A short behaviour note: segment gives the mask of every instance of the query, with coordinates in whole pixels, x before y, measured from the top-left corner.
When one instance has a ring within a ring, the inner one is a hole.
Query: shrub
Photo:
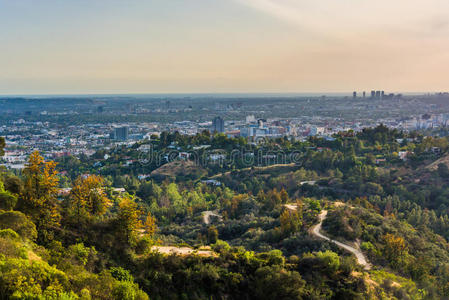
[[[113,295],[114,299],[121,300],[149,300],[149,298],[147,294],[138,289],[137,285],[127,281],[120,281],[114,288],[112,292],[112,297]]]
[[[0,209],[9,210],[11,210],[16,206],[17,202],[17,197],[16,197],[8,192],[0,192]]]
[[[57,293],[62,293],[68,285],[68,278],[65,273],[50,266],[46,262],[40,261],[30,261],[26,259],[11,258],[0,261],[0,274],[2,274],[2,279],[0,282],[0,289],[7,298],[24,299],[33,299],[37,298],[44,293],[48,294],[52,292]],[[48,299],[48,297],[43,298]]]
[[[215,244],[213,246],[212,244],[212,249],[217,252],[229,251],[231,249],[230,245],[226,242],[221,240],[217,240]]]
[[[20,212],[16,211],[8,211],[6,212],[0,212],[0,229],[5,229],[9,228],[13,230],[18,233],[21,237],[30,239],[35,240],[37,236],[36,226],[26,215]]]
[[[20,237],[14,230],[7,228],[9,229],[4,229],[0,230],[0,237],[5,238],[15,239],[19,239]]]
[[[95,255],[98,253],[97,252],[94,247],[85,247],[83,243],[77,243],[79,244],[71,245],[69,248],[69,253],[74,260],[80,264],[84,266],[86,265],[89,260],[90,257]]]
[[[120,281],[126,281],[133,282],[134,280],[133,276],[129,273],[129,271],[124,269],[121,267],[112,267],[110,270],[111,275],[116,279]]]

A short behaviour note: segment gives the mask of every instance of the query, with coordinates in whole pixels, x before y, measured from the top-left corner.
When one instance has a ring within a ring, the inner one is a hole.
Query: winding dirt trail
[[[205,211],[201,214],[203,214],[203,221],[206,225],[210,224],[210,219],[213,215],[221,220],[222,216],[218,214],[218,211]]]
[[[320,213],[319,218],[319,223],[312,228],[311,233],[315,236],[319,238],[327,240],[335,244],[341,248],[352,253],[356,256],[358,263],[363,266],[365,270],[369,270],[371,269],[371,265],[360,250],[353,247],[349,245],[333,240],[330,238],[320,233],[321,228],[322,224],[326,217],[328,212],[327,210],[324,210]]]

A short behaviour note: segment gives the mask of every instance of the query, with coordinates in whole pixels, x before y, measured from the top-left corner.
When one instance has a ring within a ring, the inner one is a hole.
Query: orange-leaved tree
[[[59,178],[57,177],[56,164],[54,161],[45,161],[38,151],[34,151],[30,156],[28,161],[24,170],[24,187],[19,197],[19,209],[23,211],[30,216],[39,229],[45,234],[46,229],[59,225],[61,217],[60,212],[60,206],[57,199]]]
[[[143,227],[145,231],[145,235],[146,234],[151,237],[152,236],[153,236],[157,229],[156,220],[155,216],[154,218],[149,212],[145,219],[145,222],[143,223]]]
[[[385,258],[389,261],[392,266],[396,268],[401,265],[408,254],[408,249],[407,245],[405,241],[402,237],[391,234],[386,234],[384,237],[385,245],[383,250]]]
[[[95,175],[91,175],[87,176],[80,176],[75,181],[69,196],[69,210],[71,214],[75,215],[77,222],[81,222],[81,219],[85,220],[104,215],[108,208],[111,204],[111,200],[107,197],[104,186],[104,181],[102,177]]]
[[[118,232],[122,234],[124,240],[131,245],[135,243],[139,233],[142,235],[146,234],[151,237],[155,232],[157,228],[156,223],[156,219],[150,214],[145,215],[139,208],[137,204],[132,197],[127,195],[122,198],[119,203],[118,211],[116,220]],[[145,219],[144,223],[141,219]]]

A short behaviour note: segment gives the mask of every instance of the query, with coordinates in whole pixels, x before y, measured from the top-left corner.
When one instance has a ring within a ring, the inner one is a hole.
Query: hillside
[[[441,153],[429,152],[433,145],[444,145],[444,138],[409,139],[408,144],[398,144],[395,139],[405,134],[381,126],[351,136],[341,135],[330,141],[316,138],[305,141],[273,140],[263,146],[253,145],[258,153],[270,153],[274,148],[301,153],[295,163],[250,168],[237,158],[226,165],[206,164],[200,167],[189,161],[175,161],[162,166],[129,164],[138,154],[135,147],[122,147],[106,160],[104,151],[97,155],[59,161],[59,165],[34,151],[21,174],[5,170],[0,175],[0,298],[57,299],[224,299],[446,299],[449,295],[449,242],[449,178],[447,170],[439,165],[435,171],[426,168],[430,162],[436,162],[447,155],[449,147],[441,147]],[[167,142],[152,141],[163,150],[177,138],[181,147],[191,148],[196,143],[207,144],[230,153],[243,142],[219,136],[220,143],[214,145],[215,137],[206,134],[199,137],[167,136]],[[398,158],[397,150],[414,149],[414,154],[406,162]],[[211,181],[197,179],[208,178],[221,173]]]
[[[206,174],[208,174],[206,170],[192,161],[188,160],[176,160],[165,164],[151,172],[151,176],[155,178],[175,178],[180,177],[185,178],[196,179],[200,178]]]
[[[437,170],[439,165],[442,164],[443,164],[449,167],[449,154],[447,154],[433,162],[427,166],[426,165],[426,169],[433,171],[435,171]]]

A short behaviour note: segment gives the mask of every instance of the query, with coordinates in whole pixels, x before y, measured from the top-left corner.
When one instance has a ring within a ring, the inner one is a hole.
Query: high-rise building
[[[384,99],[385,95],[385,92],[383,91],[381,91],[381,99]]]
[[[225,131],[224,128],[224,120],[220,117],[215,117],[212,122],[212,124],[211,131],[214,132],[223,133]]]
[[[126,127],[121,127],[115,128],[115,134],[114,136],[116,140],[124,141],[128,140],[129,136],[129,127],[125,126]]]
[[[373,89],[371,92],[371,98],[375,98],[375,95],[376,93]]]
[[[366,98],[366,93],[367,92],[363,91],[363,98]]]
[[[375,96],[376,99],[380,99],[381,95],[381,92],[380,91],[376,91]]]
[[[257,122],[256,121],[255,116],[253,115],[250,115],[246,116],[246,123],[248,124]]]
[[[353,93],[353,97],[354,99],[357,98],[357,93],[355,90]]]

